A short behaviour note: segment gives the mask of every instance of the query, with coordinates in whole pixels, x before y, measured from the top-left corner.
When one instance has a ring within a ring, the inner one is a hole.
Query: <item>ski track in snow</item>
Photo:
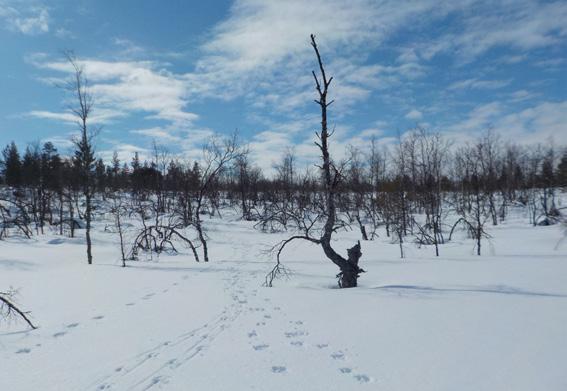
[[[228,276],[224,278],[224,290],[230,295],[232,302],[213,318],[199,327],[180,335],[173,339],[161,342],[153,348],[138,354],[134,357],[116,368],[114,372],[99,380],[93,390],[146,390],[159,386],[166,385],[175,372],[197,356],[206,354],[207,350],[218,336],[231,326],[244,310],[244,298],[243,273],[233,268]],[[153,292],[143,297],[142,300],[147,300],[154,296]],[[187,280],[189,276],[183,276],[182,280]]]

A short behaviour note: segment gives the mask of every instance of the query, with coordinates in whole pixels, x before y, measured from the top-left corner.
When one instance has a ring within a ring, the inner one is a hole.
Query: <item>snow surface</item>
[[[104,232],[104,223],[95,223],[94,266],[86,265],[83,231],[76,240],[47,235],[24,241],[13,238],[0,243],[0,287],[20,288],[18,302],[31,313],[40,329],[29,331],[23,323],[0,324],[0,391],[37,390],[429,390],[567,390],[567,242],[554,249],[563,234],[559,227],[530,227],[522,216],[490,229],[492,239],[484,245],[484,256],[476,257],[472,241],[464,238],[441,247],[441,258],[435,258],[433,248],[405,244],[407,259],[400,259],[398,246],[384,237],[372,242],[363,242],[362,266],[369,272],[361,276],[359,289],[335,290],[337,270],[314,244],[296,242],[285,253],[284,262],[295,272],[290,280],[277,281],[274,289],[261,286],[273,263],[264,250],[286,236],[257,232],[250,223],[233,218],[207,220],[212,262],[195,264],[189,252],[148,261],[130,262],[126,269],[120,268],[116,234]],[[335,247],[344,249],[359,237],[356,232],[343,233]]]

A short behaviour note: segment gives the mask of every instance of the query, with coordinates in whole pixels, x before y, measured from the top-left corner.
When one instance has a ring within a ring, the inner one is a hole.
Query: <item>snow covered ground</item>
[[[81,230],[76,240],[47,235],[26,241],[11,239],[0,243],[0,287],[20,288],[19,303],[31,313],[39,328],[29,332],[23,323],[0,325],[0,391],[37,390],[413,390],[567,390],[567,242],[553,250],[563,233],[559,226],[533,228],[520,216],[496,227],[490,227],[491,243],[485,242],[483,257],[474,256],[473,241],[464,238],[441,247],[441,258],[435,258],[433,249],[406,244],[406,259],[400,259],[398,246],[384,237],[372,242],[364,242],[362,265],[369,272],[361,276],[359,289],[335,290],[337,270],[314,245],[299,242],[289,247],[283,259],[295,274],[288,281],[277,281],[274,289],[261,286],[273,262],[263,251],[285,236],[256,232],[250,223],[233,219],[208,221],[212,262],[196,264],[189,253],[162,257],[151,262],[131,262],[127,269],[120,268],[116,234],[104,233],[104,223],[95,224],[94,265],[87,266]],[[358,233],[342,234],[336,248],[350,248]]]

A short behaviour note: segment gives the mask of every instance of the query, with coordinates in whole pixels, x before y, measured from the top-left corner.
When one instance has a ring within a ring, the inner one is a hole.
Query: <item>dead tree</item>
[[[14,301],[14,297],[17,292],[13,290],[6,292],[0,292],[0,320],[3,319],[9,321],[15,318],[21,318],[33,329],[37,328],[31,321],[28,316],[30,312],[25,312],[18,308]]]
[[[17,192],[13,192],[17,194],[2,196],[0,193],[0,240],[8,236],[9,229],[12,228],[24,235],[29,239],[32,235],[32,229],[30,228],[31,220],[26,210],[26,203],[19,197]]]
[[[213,187],[221,174],[227,169],[230,163],[242,157],[247,152],[238,145],[237,135],[236,132],[233,136],[225,140],[221,143],[216,139],[212,138],[203,149],[203,167],[198,190],[196,196],[196,206],[194,209],[194,217],[192,223],[196,230],[203,250],[203,258],[205,262],[209,261],[207,238],[201,217],[206,197],[211,195],[214,191]]]
[[[73,140],[75,147],[74,161],[78,169],[81,182],[82,191],[85,198],[85,210],[84,214],[86,225],[87,263],[92,265],[91,219],[92,221],[92,200],[95,190],[93,184],[93,170],[95,162],[93,140],[95,134],[89,126],[89,119],[93,109],[94,101],[93,97],[90,92],[88,81],[83,68],[77,61],[75,57],[72,53],[66,53],[66,57],[73,69],[73,77],[67,84],[68,91],[72,93],[76,100],[75,105],[70,108],[71,112],[76,117],[80,132],[80,136]]]
[[[126,259],[124,237],[124,229],[122,220],[122,216],[126,214],[127,210],[126,206],[123,201],[121,192],[113,192],[110,196],[112,202],[111,204],[110,211],[114,218],[114,225],[119,237],[119,242],[120,246],[122,267],[126,267]]]
[[[477,143],[476,145],[460,148],[455,155],[455,164],[456,178],[460,183],[462,193],[457,195],[456,212],[460,217],[453,226],[450,233],[449,240],[451,239],[454,229],[460,224],[464,225],[468,230],[470,236],[475,240],[476,244],[477,255],[481,256],[481,242],[483,238],[490,238],[490,236],[485,230],[485,225],[487,220],[490,216],[490,208],[487,194],[483,187],[486,179],[483,175],[483,171],[481,161],[481,144]]]
[[[341,227],[341,223],[337,218],[337,208],[336,203],[338,186],[342,178],[342,167],[337,167],[330,156],[329,147],[329,138],[333,135],[328,130],[327,109],[334,101],[327,101],[329,87],[333,78],[327,78],[322,60],[313,34],[311,34],[311,45],[315,51],[320,73],[320,79],[315,71],[312,71],[316,88],[319,98],[315,100],[321,110],[321,131],[316,133],[318,139],[315,143],[321,152],[322,165],[320,166],[324,199],[322,211],[320,217],[324,224],[319,238],[313,237],[310,229],[281,242],[277,247],[278,262],[274,269],[281,268],[279,256],[286,245],[297,239],[307,240],[321,246],[327,258],[337,265],[340,271],[337,275],[339,287],[344,288],[356,287],[358,277],[364,270],[359,267],[358,262],[362,255],[360,241],[347,251],[347,258],[343,257],[333,249],[331,242],[333,233]],[[272,269],[265,284],[271,286],[274,277],[279,274]]]

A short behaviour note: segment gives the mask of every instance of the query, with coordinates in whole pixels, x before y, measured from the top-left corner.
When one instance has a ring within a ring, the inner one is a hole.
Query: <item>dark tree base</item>
[[[340,288],[348,288],[357,287],[357,280],[359,277],[360,273],[366,272],[358,266],[358,262],[362,255],[360,243],[359,241],[355,246],[347,250],[348,258],[342,266],[341,271],[337,276],[339,279],[338,283]]]

